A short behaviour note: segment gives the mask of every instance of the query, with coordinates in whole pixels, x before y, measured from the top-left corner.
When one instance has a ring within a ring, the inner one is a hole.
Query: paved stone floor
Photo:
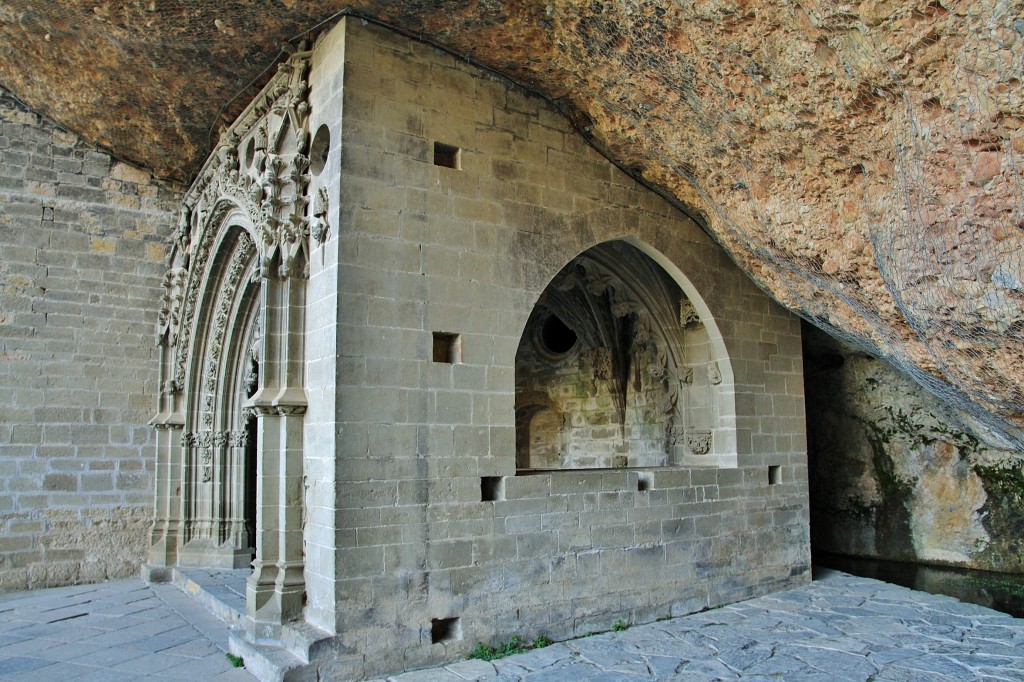
[[[464,661],[440,668],[388,677],[392,682],[464,682],[469,679],[502,682],[610,682],[640,680],[688,681],[739,680],[934,682],[973,680],[1024,682],[1024,621],[982,607],[832,571],[822,571],[817,581],[805,587],[690,616],[562,643],[492,662]],[[229,627],[172,585],[145,585],[140,580],[0,595],[0,680],[214,680],[224,682],[255,679],[243,670],[234,669],[224,654]]]
[[[171,584],[147,585],[138,579],[94,585],[77,586],[0,595],[0,679],[57,682],[65,680],[115,682],[144,679],[232,682],[253,681],[257,679],[243,669],[234,668],[226,656],[228,626]]]
[[[566,642],[492,662],[466,661],[436,669],[402,674],[387,679],[394,682],[464,682],[468,680],[490,680],[494,682],[622,682],[638,680],[691,681],[731,680],[808,682],[813,681],[944,682],[952,680],[1024,681],[1024,621],[986,608],[824,569],[816,581],[805,587],[690,616]]]

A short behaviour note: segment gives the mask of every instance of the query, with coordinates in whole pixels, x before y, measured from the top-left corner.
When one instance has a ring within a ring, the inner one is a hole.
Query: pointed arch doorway
[[[162,362],[158,413],[151,422],[157,431],[156,503],[147,574],[153,580],[166,579],[175,567],[230,568],[253,566],[245,588],[246,631],[254,638],[277,638],[284,624],[300,617],[305,595],[303,529],[303,428],[307,402],[305,390],[305,298],[309,273],[308,242],[313,211],[325,209],[309,205],[308,52],[299,52],[281,65],[260,99],[222,134],[218,146],[185,196],[169,259],[157,332]]]

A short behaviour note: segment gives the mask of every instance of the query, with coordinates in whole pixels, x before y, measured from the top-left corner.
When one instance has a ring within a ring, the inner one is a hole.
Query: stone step
[[[246,670],[263,682],[279,682],[296,679],[295,674],[306,666],[306,662],[282,647],[264,644],[258,644],[250,641],[244,637],[244,633],[237,631],[229,635],[229,649],[234,655],[239,656],[243,659]]]
[[[347,651],[327,632],[305,622],[294,622],[282,626],[280,641],[272,643],[251,641],[245,635],[245,580],[249,572],[245,570],[213,570],[172,568],[170,578],[171,583],[233,628],[228,643],[230,652],[243,658],[247,670],[263,682],[304,682],[325,679],[349,679],[362,677],[363,658]]]
[[[229,638],[229,647],[232,653],[244,659],[246,669],[262,682],[320,682],[324,680],[338,680],[363,679],[363,656],[349,653],[340,647],[337,639],[308,624],[299,623],[285,626],[281,642],[290,641],[295,649],[269,644],[258,644],[246,639],[241,631],[233,632]]]
[[[222,581],[208,580],[209,576],[202,572],[191,570],[187,571],[174,567],[171,571],[171,581],[176,587],[209,610],[213,614],[230,625],[240,627],[244,625],[245,610],[243,596],[239,602],[239,595],[234,591],[227,588]],[[244,587],[244,581],[240,584]]]

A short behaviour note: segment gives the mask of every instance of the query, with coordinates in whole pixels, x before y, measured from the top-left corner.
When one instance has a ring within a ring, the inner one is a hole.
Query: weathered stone
[[[448,660],[507,633],[564,637],[736,600],[805,581],[809,575],[799,326],[731,266],[694,222],[626,178],[574,136],[568,123],[538,98],[455,58],[373,26],[347,19],[280,70],[248,112],[223,133],[214,156],[185,196],[165,275],[157,328],[162,382],[157,388],[156,513],[148,571],[161,576],[174,566],[233,566],[255,560],[247,588],[246,633],[250,639],[282,641],[299,620],[326,632],[316,651],[343,650],[365,661],[365,676]],[[535,462],[517,463],[517,420],[531,393],[544,394],[569,416],[545,422],[548,448],[574,438],[573,471],[537,471]],[[546,379],[575,343],[540,351],[546,331],[539,311],[570,290],[574,299],[558,309],[584,347],[561,379]],[[493,193],[495,161],[523,166],[520,185],[556,189],[503,205]],[[667,551],[683,499],[693,505],[681,532],[700,537],[697,552]],[[514,145],[535,127],[548,128],[566,147],[557,153],[541,144]],[[412,219],[424,227],[409,238],[382,226]],[[644,674],[646,667],[624,660],[605,676]],[[304,150],[310,131],[323,147],[308,167]],[[694,303],[696,320],[679,320],[682,298]],[[393,132],[423,141],[391,150]],[[117,485],[134,486],[138,480],[122,472]],[[329,664],[315,654],[306,672]],[[576,212],[579,196],[589,199],[590,211]],[[455,92],[463,94],[457,113],[448,105]]]
[[[942,563],[994,570],[1019,571],[1024,564],[1024,548],[1015,539],[1024,519],[1022,459],[1019,453],[989,449],[966,430],[950,410],[880,360],[844,346],[809,328],[805,328],[808,398],[818,408],[809,414],[811,494],[815,546],[822,551],[877,558]]]

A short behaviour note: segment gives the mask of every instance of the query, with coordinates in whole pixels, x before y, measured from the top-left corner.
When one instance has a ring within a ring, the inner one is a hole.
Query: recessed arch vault
[[[588,249],[564,265],[540,294],[523,330],[516,356],[516,386],[517,466],[521,469],[636,467],[690,465],[736,467],[734,375],[724,339],[709,308],[691,281],[664,255],[639,240],[607,240]],[[550,347],[550,329],[569,329]]]

